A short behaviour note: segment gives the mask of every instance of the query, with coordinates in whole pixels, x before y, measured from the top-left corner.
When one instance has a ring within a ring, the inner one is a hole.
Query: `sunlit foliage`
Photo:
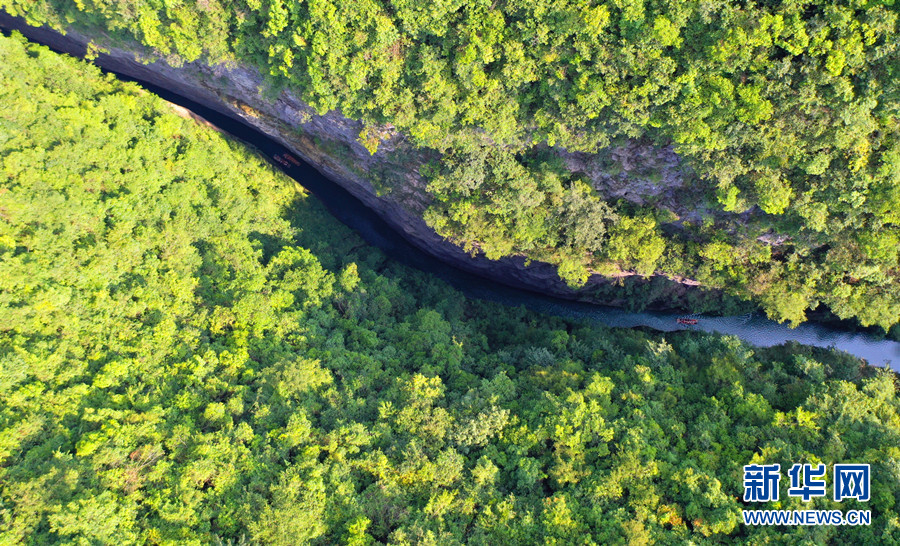
[[[734,338],[691,334],[663,337],[580,325],[469,300],[436,280],[386,261],[248,150],[170,111],[168,103],[18,38],[0,38],[0,143],[0,543],[151,544],[373,544],[488,544],[765,541],[871,544],[900,540],[897,511],[900,413],[893,377],[838,353],[794,346],[755,352]],[[753,462],[870,462],[873,466],[873,500],[860,506],[820,499],[808,504],[782,494],[784,509],[867,507],[875,515],[872,526],[837,528],[747,528],[740,524],[741,465]]]

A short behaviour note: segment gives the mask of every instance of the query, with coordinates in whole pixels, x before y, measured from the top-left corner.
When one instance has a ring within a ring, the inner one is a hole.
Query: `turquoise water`
[[[853,333],[818,324],[807,323],[795,328],[769,320],[760,314],[726,317],[698,317],[698,325],[686,326],[677,323],[678,314],[665,312],[631,312],[618,308],[564,300],[510,287],[452,267],[411,244],[354,196],[307,164],[285,166],[273,160],[273,164],[306,188],[322,202],[336,218],[359,233],[367,242],[379,248],[392,258],[405,264],[438,276],[468,296],[514,306],[524,306],[533,311],[565,318],[623,328],[644,327],[666,332],[689,329],[733,335],[754,346],[767,347],[791,341],[821,347],[833,347],[864,359],[871,365],[882,366],[888,365],[900,372],[900,343],[874,337],[864,333]],[[248,125],[166,90],[142,82],[138,82],[167,100],[189,109],[236,137],[254,146],[270,159],[289,150]]]
[[[793,329],[756,314],[734,317],[698,317],[698,325],[686,326],[677,323],[678,314],[661,312],[630,312],[622,309],[562,300],[507,286],[452,267],[412,245],[375,213],[337,184],[331,181],[307,164],[285,166],[273,161],[274,165],[284,171],[320,199],[336,218],[356,231],[369,243],[379,248],[393,259],[439,277],[469,296],[513,306],[523,306],[534,311],[569,319],[625,328],[644,327],[666,332],[689,329],[733,335],[754,346],[767,347],[791,341],[822,347],[833,347],[864,359],[871,365],[881,366],[888,365],[900,372],[900,343],[876,338],[867,334],[849,332],[822,325],[807,323]],[[275,141],[242,122],[193,102],[189,99],[145,82],[136,82],[165,99],[193,111],[234,136],[254,146],[269,158],[288,151]],[[11,18],[5,17],[2,22],[6,26],[23,28]],[[94,62],[104,69],[106,55],[101,54]],[[115,74],[124,80],[136,81],[126,75]]]

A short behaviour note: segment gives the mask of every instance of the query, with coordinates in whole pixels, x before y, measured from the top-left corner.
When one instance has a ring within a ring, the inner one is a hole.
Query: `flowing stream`
[[[299,165],[283,164],[274,160],[274,156],[283,154],[289,151],[274,140],[246,124],[158,86],[113,72],[121,79],[135,82],[166,100],[192,111],[233,136],[255,147],[277,167],[306,188],[321,201],[336,218],[357,232],[369,243],[379,248],[393,259],[441,278],[468,296],[514,306],[522,305],[531,310],[564,318],[597,323],[613,327],[645,327],[666,332],[691,329],[734,335],[754,346],[767,347],[791,341],[822,347],[833,347],[864,359],[871,365],[888,366],[900,372],[900,342],[876,338],[868,334],[843,331],[823,325],[806,323],[794,329],[767,319],[759,313],[734,317],[714,317],[692,316],[699,321],[696,325],[683,325],[676,322],[680,314],[668,312],[632,312],[617,308],[564,300],[510,287],[452,267],[412,245],[374,212],[338,184],[329,180],[310,165],[298,160]]]
[[[759,313],[728,317],[696,317],[699,323],[690,327],[675,322],[681,315],[670,312],[631,312],[618,308],[565,300],[507,286],[452,267],[411,244],[364,204],[336,183],[328,179],[310,165],[298,159],[299,166],[277,162],[273,157],[290,152],[274,140],[241,122],[156,86],[138,81],[143,86],[168,101],[188,109],[230,134],[255,147],[277,167],[306,188],[321,201],[336,218],[359,233],[367,242],[379,248],[392,258],[405,264],[438,276],[468,296],[514,306],[522,305],[531,310],[570,319],[594,322],[613,327],[646,327],[665,332],[690,329],[734,335],[752,345],[766,347],[792,341],[820,347],[833,347],[864,359],[873,365],[889,365],[896,371],[900,371],[900,342],[876,338],[868,334],[848,332],[813,323],[805,323],[795,328],[769,320]],[[134,80],[120,75],[123,79]]]

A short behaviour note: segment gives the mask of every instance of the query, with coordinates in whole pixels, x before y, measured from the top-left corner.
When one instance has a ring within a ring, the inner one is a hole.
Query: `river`
[[[393,259],[439,277],[468,296],[512,306],[523,306],[534,311],[569,319],[625,328],[644,327],[666,332],[689,329],[733,335],[754,346],[767,347],[791,341],[821,347],[832,347],[864,359],[871,365],[888,366],[900,373],[900,342],[876,338],[868,334],[843,331],[819,324],[805,323],[794,329],[767,319],[759,313],[736,317],[713,317],[693,316],[699,320],[695,326],[685,326],[677,323],[678,314],[669,312],[631,312],[621,309],[559,299],[507,286],[452,267],[412,245],[369,208],[339,185],[329,180],[313,167],[301,161],[299,165],[284,165],[274,160],[274,156],[289,152],[282,145],[242,122],[158,86],[116,73],[121,80],[133,81],[166,100],[190,110],[235,137],[255,147],[276,166],[307,189],[320,200],[337,219],[357,232],[370,244],[379,248]]]

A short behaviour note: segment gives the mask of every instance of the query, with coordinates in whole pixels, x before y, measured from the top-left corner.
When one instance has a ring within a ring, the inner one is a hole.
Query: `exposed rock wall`
[[[50,29],[29,27],[21,20],[0,12],[0,27],[19,31],[32,40],[82,58],[92,41],[105,48],[92,62],[102,68],[162,87],[231,117],[240,119],[289,148],[334,182],[342,186],[376,212],[401,235],[413,244],[450,265],[511,286],[572,299],[592,300],[593,288],[613,281],[594,274],[583,289],[573,291],[559,278],[553,265],[537,262],[526,263],[524,258],[512,257],[494,261],[480,256],[471,256],[433,231],[420,217],[429,203],[424,181],[418,168],[428,159],[428,152],[416,149],[390,127],[378,127],[379,150],[373,155],[358,140],[365,126],[334,111],[321,116],[291,92],[283,91],[274,96],[267,96],[265,79],[256,68],[244,66],[211,66],[198,62],[173,67],[158,59],[154,59],[137,44],[131,49],[107,47],[103,36],[86,36],[71,29],[64,35]],[[664,150],[659,158],[665,167],[666,187],[677,187],[681,182],[674,153]],[[591,171],[590,158],[572,155],[565,157],[573,170]],[[671,282],[674,292],[688,290],[691,282]]]

